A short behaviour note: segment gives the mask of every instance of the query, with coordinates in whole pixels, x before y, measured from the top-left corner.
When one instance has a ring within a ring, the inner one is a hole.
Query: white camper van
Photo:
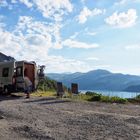
[[[9,93],[17,91],[23,91],[25,87],[24,81],[24,77],[25,71],[26,69],[26,76],[29,78],[33,85],[33,89],[36,89],[38,84],[38,70],[36,65],[35,62],[19,61],[8,61],[6,62],[0,62],[0,93]]]

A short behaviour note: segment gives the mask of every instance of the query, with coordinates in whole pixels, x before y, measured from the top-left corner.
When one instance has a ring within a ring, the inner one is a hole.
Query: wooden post
[[[76,83],[72,83],[71,86],[71,90],[73,94],[78,94],[78,84]]]
[[[64,93],[63,85],[62,82],[57,82],[57,95],[58,97],[62,97]]]

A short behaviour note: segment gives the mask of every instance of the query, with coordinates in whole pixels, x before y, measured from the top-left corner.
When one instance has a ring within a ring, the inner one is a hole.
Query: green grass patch
[[[119,103],[123,104],[128,102],[128,100],[126,99],[115,96],[111,97],[112,96],[105,96],[101,94],[93,92],[87,92],[84,94],[73,95],[66,92],[63,97],[64,98],[65,98],[78,101],[91,101],[89,102],[97,101],[109,103]],[[31,96],[42,97],[52,97],[52,96],[56,97],[57,95],[56,96],[56,91],[51,90],[49,91],[41,91],[39,90],[31,94]],[[139,100],[140,102],[140,97],[138,95],[137,100]]]
[[[137,96],[133,98],[129,98],[128,101],[131,103],[140,103],[140,94],[138,95]]]
[[[121,104],[126,103],[129,101],[127,99],[116,96],[111,97],[109,96],[101,96],[101,101],[103,102],[116,103],[123,103]]]
[[[49,91],[37,91],[32,93],[31,96],[42,97],[49,97],[56,96],[56,92],[51,90]]]
[[[126,103],[129,101],[126,99],[115,96],[111,97],[112,96],[105,96],[101,94],[93,92],[87,92],[84,94],[74,95],[73,94],[72,99],[77,100],[81,100],[93,102],[91,101],[97,101],[109,103]]]
[[[136,99],[140,99],[140,94],[136,96]]]

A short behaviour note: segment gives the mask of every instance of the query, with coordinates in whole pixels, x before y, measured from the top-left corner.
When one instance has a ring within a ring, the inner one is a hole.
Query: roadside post
[[[72,82],[71,87],[72,94],[78,94],[78,84],[77,83],[73,83]]]
[[[57,96],[62,98],[63,94],[64,96],[64,91],[62,82],[57,82]]]

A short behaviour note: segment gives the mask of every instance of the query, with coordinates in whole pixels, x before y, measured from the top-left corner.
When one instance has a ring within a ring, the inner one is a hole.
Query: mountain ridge
[[[131,91],[136,92],[140,91],[140,88],[136,88],[139,87],[135,85],[140,85],[140,76],[133,75],[127,74],[117,73],[113,73],[109,71],[100,69],[96,70],[93,70],[86,73],[82,73],[78,72],[70,74],[66,74],[48,73],[47,76],[54,80],[62,82],[68,87],[70,87],[70,84],[74,82],[79,84],[79,89],[82,90],[103,90],[120,91]]]

